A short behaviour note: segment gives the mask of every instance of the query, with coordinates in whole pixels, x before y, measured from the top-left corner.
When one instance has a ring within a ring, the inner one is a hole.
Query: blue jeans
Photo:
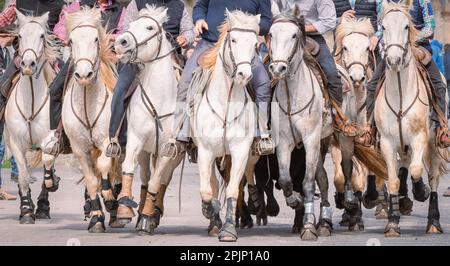
[[[13,157],[11,155],[11,174],[14,175],[18,176],[18,169],[15,161]],[[0,144],[0,162],[2,161],[4,156],[5,150],[5,146],[4,144]],[[1,180],[1,174],[0,177],[0,188],[2,183]]]

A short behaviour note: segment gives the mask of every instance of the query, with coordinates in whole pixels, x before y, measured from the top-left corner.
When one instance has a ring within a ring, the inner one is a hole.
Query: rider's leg
[[[123,125],[121,128],[121,124],[123,124],[122,119],[126,119],[124,117],[126,109],[125,99],[127,92],[133,81],[137,72],[137,66],[133,64],[128,63],[123,65],[122,65],[119,71],[119,77],[115,86],[111,106],[111,115],[109,129],[109,133],[110,143],[107,148],[106,156],[111,157],[119,157],[121,152],[120,146],[124,146],[126,141],[123,137],[119,139],[118,129],[120,133],[124,133],[126,129]]]
[[[8,96],[12,86],[12,81],[14,77],[18,70],[19,70],[14,61],[7,65],[7,66],[3,74],[0,79],[0,91],[3,96],[6,97]]]
[[[259,126],[257,129],[256,138],[254,144],[255,151],[260,155],[265,155],[273,153],[274,149],[274,144],[270,137],[270,133],[268,129],[269,112],[270,110],[269,105],[271,101],[270,78],[260,58],[256,56],[252,63],[252,72],[253,76],[252,81],[252,87],[254,90],[256,98],[256,104],[258,105],[259,119]]]
[[[366,105],[367,117],[370,118],[373,112],[375,104],[375,98],[376,90],[378,83],[385,71],[386,67],[386,65],[385,60],[381,60],[378,64],[373,75],[372,79],[368,82],[366,100]]]
[[[336,102],[338,106],[342,106],[342,85],[341,78],[337,70],[335,62],[330,52],[325,40],[321,35],[315,35],[310,37],[319,43],[320,47],[319,53],[316,55],[316,59],[320,65],[325,74],[327,78],[327,85],[330,98]],[[356,128],[355,128],[344,121],[342,119],[339,115],[335,115],[337,125],[344,135],[352,136],[356,135]]]
[[[439,107],[444,116],[446,113],[446,97],[445,99],[447,89],[444,82],[443,82],[441,74],[434,61],[432,60],[426,67],[428,71],[434,92]],[[435,111],[432,118],[436,121],[436,127],[439,128],[440,126],[440,130],[448,133],[441,134],[438,140],[442,146],[446,147],[450,146],[450,136],[448,132],[448,129],[446,124],[441,125],[438,121],[437,116]],[[444,121],[447,122],[447,117],[443,117]]]
[[[203,40],[201,40],[196,47],[191,56],[187,61],[184,68],[178,85],[177,100],[177,107],[174,124],[173,134],[177,138],[170,140],[169,144],[162,148],[161,153],[162,156],[173,157],[179,152],[185,150],[189,139],[189,127],[190,123],[189,118],[186,114],[187,96],[188,89],[193,76],[192,74],[198,66],[198,60],[201,54],[208,49],[214,46],[214,43]],[[179,151],[174,153],[173,151]]]

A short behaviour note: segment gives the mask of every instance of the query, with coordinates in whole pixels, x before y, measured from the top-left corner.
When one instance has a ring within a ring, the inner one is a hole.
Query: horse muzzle
[[[276,79],[280,79],[285,78],[288,72],[288,67],[286,63],[280,62],[274,62],[269,65],[269,71],[274,78]]]
[[[387,56],[386,59],[386,63],[387,67],[389,70],[398,71],[401,69],[402,63],[402,58],[398,56]]]
[[[35,61],[25,62],[26,61],[21,61],[20,65],[21,71],[22,74],[25,75],[30,76],[34,74],[36,72],[37,68],[37,63]]]
[[[80,73],[75,71],[74,74],[75,79],[79,85],[83,86],[87,86],[91,84],[94,78],[94,74],[93,71],[90,71],[86,74],[80,74]]]

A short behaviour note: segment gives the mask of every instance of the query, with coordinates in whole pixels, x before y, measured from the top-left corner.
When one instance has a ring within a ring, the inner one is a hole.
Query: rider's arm
[[[0,28],[3,28],[8,26],[12,24],[16,19],[16,14],[15,10],[16,6],[16,2],[14,1],[4,9],[0,14]]]
[[[422,14],[424,21],[424,26],[419,33],[419,40],[429,39],[433,39],[434,32],[435,28],[435,20],[430,0],[421,0],[419,1],[421,6]]]
[[[206,16],[208,9],[209,4],[209,0],[198,0],[195,5],[192,12],[193,22],[194,24],[199,20],[201,19],[206,20]]]
[[[332,0],[317,0],[317,8],[318,16],[316,21],[309,25],[306,25],[305,28],[307,33],[316,33],[323,34],[334,29],[336,26],[336,12],[334,4]]]
[[[139,12],[135,1],[133,0],[127,6],[123,16],[123,20],[120,31],[122,33],[125,31],[127,31],[129,27],[129,24],[138,18],[138,16]]]
[[[194,31],[194,27],[191,16],[189,16],[189,14],[185,7],[184,9],[182,18],[180,24],[180,34],[182,34],[186,40],[187,44],[188,45],[192,44],[194,40],[195,36]]]
[[[377,22],[377,27],[375,35],[376,36],[379,38],[377,39],[381,39],[383,34],[382,29],[381,21],[382,15],[382,0],[376,0],[376,4]]]
[[[259,35],[263,36],[268,33],[271,25],[272,14],[271,5],[271,1],[269,0],[261,0],[260,3],[259,12],[257,12],[261,15],[260,18],[260,30]]]

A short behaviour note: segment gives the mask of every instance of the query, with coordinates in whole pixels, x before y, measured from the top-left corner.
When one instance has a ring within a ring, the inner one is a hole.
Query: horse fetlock
[[[229,197],[226,201],[227,206],[226,213],[226,223],[233,224],[235,221],[235,217],[237,204],[237,200],[236,198]]]
[[[401,214],[404,215],[410,215],[411,211],[412,213],[413,202],[407,195],[405,196],[400,197],[399,202],[399,209]]]
[[[44,168],[44,185],[47,191],[52,192],[56,192],[59,187],[59,183],[61,179],[60,177],[54,174],[54,170],[55,169],[51,168],[48,170]]]
[[[423,172],[423,165],[419,164],[421,165],[415,165],[411,164],[410,167],[410,171],[411,175],[414,179],[419,178],[420,180]]]
[[[202,201],[202,212],[205,218],[210,219],[211,219],[220,213],[220,201],[216,199],[214,199],[209,202]]]
[[[345,205],[344,207],[344,201],[345,197],[343,192],[336,192],[334,196],[335,200],[336,208],[340,209],[344,209]]]
[[[431,192],[430,197],[428,215],[428,222],[427,224],[426,233],[433,234],[439,233],[443,233],[442,226],[441,228],[440,221],[440,214],[438,204],[438,197],[437,192]]]
[[[424,184],[422,177],[420,177],[420,178],[417,182],[413,182],[413,187],[412,191],[413,193],[414,199],[418,201],[423,202],[429,198],[430,194],[430,190],[429,186]]]

